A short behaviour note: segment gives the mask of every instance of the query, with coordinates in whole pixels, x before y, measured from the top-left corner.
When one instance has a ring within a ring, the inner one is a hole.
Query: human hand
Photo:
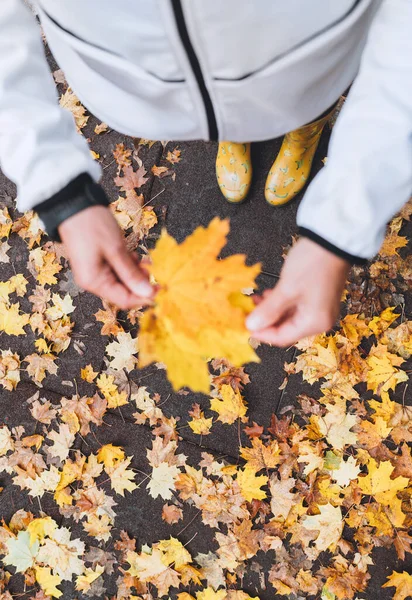
[[[279,281],[274,289],[266,291],[253,312],[248,316],[246,324],[255,339],[277,346],[288,346],[294,344],[301,338],[326,331],[334,325],[339,314],[340,301],[350,267],[350,263],[339,257],[307,238],[301,238],[290,250],[282,269]]]
[[[128,251],[120,229],[109,208],[102,206],[93,206],[85,209],[68,218],[59,225],[59,235],[67,250],[75,281],[84,289],[97,295],[122,309],[126,309],[149,303],[153,295],[154,291],[145,272],[139,264],[139,260],[136,254],[132,254]]]

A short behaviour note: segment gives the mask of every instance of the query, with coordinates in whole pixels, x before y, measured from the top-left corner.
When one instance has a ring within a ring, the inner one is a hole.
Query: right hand
[[[59,235],[66,248],[75,280],[79,286],[124,310],[150,303],[154,293],[147,274],[139,264],[139,260],[136,254],[132,254],[128,251],[121,231],[109,208],[102,206],[92,206],[81,211],[63,221],[59,227]]]

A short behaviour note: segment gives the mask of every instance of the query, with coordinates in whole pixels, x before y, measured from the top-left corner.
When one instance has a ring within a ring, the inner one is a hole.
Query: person
[[[314,148],[331,105],[354,82],[332,133],[327,164],[310,184],[296,214],[300,237],[289,253],[276,286],[265,293],[246,323],[255,338],[284,347],[303,337],[326,330],[334,324],[350,264],[363,262],[377,254],[388,222],[407,200],[412,188],[412,4],[409,0],[288,0],[255,0],[251,2],[203,0],[116,0],[39,0],[36,5],[46,38],[72,89],[91,112],[122,134],[153,139],[220,141],[216,165],[218,184],[229,201],[244,200],[250,181],[249,143],[286,135],[283,150],[270,171],[265,198],[274,205],[291,200],[307,179]],[[86,141],[76,131],[72,116],[57,105],[55,87],[45,59],[38,25],[23,0],[0,0],[0,163],[4,173],[17,184],[19,210],[36,209],[52,239],[61,239],[66,246],[75,278],[82,287],[124,308],[150,301],[153,291],[136,257],[127,253],[119,228],[107,207],[108,200],[98,183],[101,168],[91,157]]]

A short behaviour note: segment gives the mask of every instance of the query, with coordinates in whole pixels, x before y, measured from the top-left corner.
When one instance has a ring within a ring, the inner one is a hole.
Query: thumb
[[[286,297],[278,285],[269,293],[264,295],[263,299],[259,303],[252,313],[246,318],[246,326],[252,333],[271,326],[280,320],[283,316],[291,307],[291,299]]]
[[[105,257],[108,262],[117,276],[130,291],[138,297],[151,299],[154,293],[153,287],[149,282],[147,274],[141,269],[137,261],[127,249],[125,244],[120,244],[114,251],[108,248]]]

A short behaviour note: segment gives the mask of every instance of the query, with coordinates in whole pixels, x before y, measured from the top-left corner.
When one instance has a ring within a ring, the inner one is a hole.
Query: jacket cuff
[[[96,183],[88,173],[82,173],[61,190],[45,201],[39,204],[33,208],[38,214],[44,225],[45,230],[51,239],[58,242],[61,242],[58,228],[63,221],[77,213],[89,207],[100,205],[107,206],[111,203],[100,185]]]
[[[299,226],[298,231],[299,235],[303,236],[317,243],[330,252],[354,265],[364,265],[368,263],[368,259],[361,257],[355,256],[345,251],[331,243],[312,231],[304,227]]]

